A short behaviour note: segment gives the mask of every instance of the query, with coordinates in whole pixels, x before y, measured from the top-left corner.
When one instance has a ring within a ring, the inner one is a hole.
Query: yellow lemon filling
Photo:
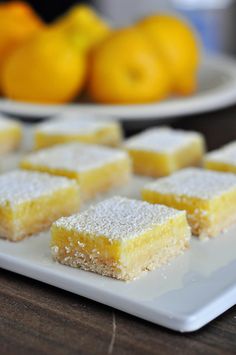
[[[11,125],[13,126],[2,130],[1,129],[0,127],[0,154],[9,152],[15,150],[20,144],[22,137],[22,131],[21,127],[17,125],[15,126]],[[1,126],[1,122],[0,124]]]
[[[71,143],[66,145],[62,145],[46,149],[33,153],[26,157],[21,161],[20,166],[22,169],[46,172],[55,175],[63,176],[77,180],[81,190],[81,196],[83,201],[87,200],[114,187],[121,185],[127,182],[131,174],[131,166],[129,158],[125,152],[106,147],[76,143]]]
[[[171,209],[170,214],[163,220],[159,224],[160,214],[169,213],[169,208],[162,206],[156,208],[154,218],[151,222],[150,216],[144,215],[150,211],[151,216],[153,213],[151,205],[138,201],[115,197],[109,200],[104,201],[96,206],[91,208],[86,212],[80,215],[62,219],[53,224],[51,231],[51,244],[52,254],[55,259],[64,264],[85,269],[124,280],[132,279],[139,275],[142,271],[160,266],[172,257],[178,254],[189,245],[190,230],[184,212],[175,211]],[[129,223],[127,217],[129,214],[133,224],[138,221],[132,232],[129,228]],[[143,204],[144,209],[141,214],[138,211],[135,218],[135,206]],[[147,217],[147,223],[142,225],[142,228],[138,229],[138,223],[142,222]],[[139,232],[134,237],[132,234],[136,227]],[[120,209],[121,204],[126,205],[126,211]],[[116,228],[117,236],[112,235]],[[98,216],[101,220],[96,220]],[[129,212],[132,207],[133,211]]]
[[[157,203],[181,210],[186,210],[188,221],[192,229],[193,234],[198,235],[216,236],[217,234],[236,220],[236,177],[230,175],[228,179],[228,174],[219,174],[212,172],[213,176],[204,170],[196,169],[186,169],[167,178],[161,179],[155,183],[146,186],[142,191],[142,199],[151,203]],[[182,177],[186,176],[186,179],[182,179],[176,180],[177,175]],[[189,195],[187,189],[191,182],[191,190]]]
[[[58,144],[61,144],[76,141],[84,143],[93,144],[98,144],[110,146],[114,147],[119,146],[122,140],[122,132],[120,126],[117,124],[107,124],[107,125],[89,133],[64,132],[58,133],[55,125],[55,131],[49,132],[45,130],[40,130],[40,128],[35,132],[34,141],[35,149],[40,149]],[[65,120],[64,125],[67,124],[70,126],[70,123]]]
[[[79,210],[80,204],[79,189],[76,182],[65,178],[53,177],[46,174],[42,174],[33,172],[15,171],[0,176],[0,182],[1,201],[0,206],[0,236],[13,241],[17,241],[22,239],[27,236],[40,232],[49,227],[57,219],[62,216],[67,216]]]
[[[186,132],[179,130],[173,130],[166,128],[153,128],[142,133],[127,140],[125,144],[125,147],[131,158],[133,165],[133,171],[137,174],[155,177],[160,177],[168,175],[179,169],[189,166],[197,166],[201,164],[205,148],[205,145],[202,136],[194,132]]]

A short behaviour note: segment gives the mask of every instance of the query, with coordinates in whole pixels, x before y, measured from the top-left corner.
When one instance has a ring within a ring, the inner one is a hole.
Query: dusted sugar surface
[[[191,132],[187,131],[170,129],[170,128],[165,127],[163,128],[152,128],[147,130],[142,133],[135,136],[127,140],[124,146],[129,149],[150,151],[162,153],[171,153],[178,149],[190,144],[195,141],[199,139],[201,135],[195,132]]]
[[[85,144],[75,142],[77,143],[71,143],[60,145],[55,146],[51,148],[47,148],[31,154],[25,157],[24,161],[33,165],[40,166],[45,166],[49,168],[56,169],[62,169],[79,172],[83,172],[89,170],[98,168],[106,164],[112,163],[122,159],[127,159],[127,153],[120,150],[102,146]]]
[[[19,126],[20,128],[20,123],[17,123],[19,122],[3,117],[5,116],[0,115],[0,131],[3,130],[9,129],[14,127],[18,127]]]
[[[24,202],[39,198],[45,195],[48,195],[56,191],[56,190],[69,187],[77,183],[73,180],[70,180],[66,178],[62,177],[56,177],[43,173],[31,172],[20,170],[16,170],[5,174],[0,175],[0,205],[4,206],[6,203],[10,203],[12,207],[13,206],[18,204]]]
[[[94,206],[91,206],[89,209],[82,213],[68,217],[63,217],[54,223],[57,227],[75,231],[81,233],[91,235],[98,237],[102,236],[106,237],[110,240],[116,240],[125,241],[137,237],[159,225],[165,223],[169,219],[185,213],[162,205],[153,205],[146,202],[120,197],[114,197],[103,201]]]
[[[216,150],[211,152],[206,155],[206,161],[211,161],[220,162],[236,166],[236,142],[231,142],[233,143],[228,144],[220,149]]]
[[[98,119],[97,120],[77,118],[78,117],[68,117],[64,116],[66,117],[61,117],[45,123],[39,124],[36,131],[41,132],[48,134],[73,134],[84,135],[98,132],[100,130],[109,127],[115,124],[109,122]]]
[[[195,168],[187,168],[175,173],[168,177],[162,178],[145,186],[145,189],[163,194],[168,194],[181,195],[198,198],[206,200],[219,196],[232,189],[236,189],[236,177],[234,174],[219,172],[211,171]]]

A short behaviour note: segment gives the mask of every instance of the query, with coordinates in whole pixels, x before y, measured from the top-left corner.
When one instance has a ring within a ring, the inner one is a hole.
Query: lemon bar
[[[78,185],[76,181],[61,177],[54,177],[44,173],[30,172],[17,170],[1,175],[0,176],[0,237],[8,239],[12,241],[19,241],[25,237],[41,231],[48,227],[61,216],[66,216],[79,211],[79,194]]]
[[[2,154],[13,151],[14,150],[20,145],[22,137],[22,128],[21,124],[16,121],[0,116],[0,154]]]
[[[233,174],[213,171],[196,168],[187,168],[175,173],[168,177],[161,178],[154,182],[148,184],[144,188],[142,192],[143,199],[151,203],[158,203],[182,210],[186,210],[189,223],[191,225],[193,234],[203,236],[215,236],[225,228],[236,221],[236,176]]]
[[[217,150],[215,150],[207,154],[206,155],[204,161],[204,166],[206,169],[215,170],[219,171],[236,173],[236,142],[232,142],[228,144]]]
[[[57,144],[61,144],[74,141],[91,144],[98,144],[117,147],[121,143],[123,136],[121,126],[118,122],[110,122],[98,117],[96,119],[89,119],[85,116],[84,118],[81,117],[77,118],[73,116],[64,115],[59,118],[41,124],[35,129],[34,140],[35,149],[40,149]]]
[[[131,171],[131,166],[129,157],[127,153],[121,150],[103,146],[78,143],[73,142],[44,149],[30,154],[21,161],[21,168],[26,169],[46,172],[56,175],[67,176],[65,177],[76,179],[80,185],[82,200],[84,201],[98,194],[106,191],[113,187],[121,185],[129,179]]]
[[[189,166],[200,165],[202,160],[205,148],[204,137],[200,134],[195,132],[191,132],[180,130],[176,130],[165,127],[163,128],[152,128],[145,131],[132,137],[125,142],[125,147],[129,153],[133,163],[134,172],[137,174],[155,177],[159,177],[168,175],[177,170]]]
[[[66,218],[61,218],[52,224],[51,231],[51,250],[54,259],[63,264],[88,270],[104,275],[124,280],[131,280],[137,277],[142,271],[149,270],[161,265],[180,253],[189,246],[190,233],[190,229],[188,225],[185,212],[176,210],[162,205],[153,205],[146,202],[119,197],[114,197],[103,201],[83,212]]]

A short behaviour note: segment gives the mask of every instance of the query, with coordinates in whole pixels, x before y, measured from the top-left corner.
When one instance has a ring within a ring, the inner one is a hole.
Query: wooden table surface
[[[52,355],[69,354],[167,354],[236,354],[236,305],[232,308],[197,332],[180,334],[97,303],[78,296],[44,284],[4,270],[0,270],[0,355],[27,355],[48,354]],[[205,134],[209,148],[213,149],[231,140],[236,139],[236,106],[224,110],[204,115],[195,116],[191,118],[183,118],[171,123],[174,127],[197,130]],[[131,127],[126,126],[127,132],[131,134]]]

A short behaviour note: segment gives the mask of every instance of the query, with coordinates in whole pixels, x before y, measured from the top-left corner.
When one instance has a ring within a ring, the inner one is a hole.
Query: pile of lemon
[[[15,100],[42,103],[63,103],[71,101],[77,98],[81,95],[99,103],[122,104],[151,102],[160,100],[172,95],[190,95],[196,90],[197,82],[197,71],[199,63],[199,48],[197,39],[191,27],[184,20],[169,15],[157,14],[144,18],[128,27],[119,29],[113,29],[90,7],[83,5],[76,6],[67,13],[50,25],[44,24],[29,6],[23,2],[11,2],[0,5],[0,92],[7,97]]]

